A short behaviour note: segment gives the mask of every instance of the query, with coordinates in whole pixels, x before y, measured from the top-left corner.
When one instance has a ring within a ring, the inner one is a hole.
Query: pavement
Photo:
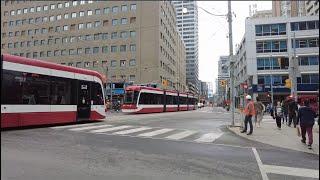
[[[134,180],[210,180],[215,179],[220,180],[275,180],[314,180],[319,178],[319,155],[277,147],[240,137],[227,128],[231,121],[231,113],[221,108],[208,107],[192,111],[145,114],[138,115],[112,112],[103,121],[90,123],[86,122],[69,124],[11,130],[1,132],[1,180],[31,180],[44,179],[48,180],[65,179],[85,180],[89,179]],[[236,120],[240,117],[237,113]]]
[[[239,133],[242,129],[238,127],[228,127],[229,130],[242,137],[251,140],[267,144],[274,146],[293,150],[310,153],[319,155],[319,125],[315,123],[313,130],[313,141],[312,150],[309,150],[305,144],[301,143],[301,137],[298,137],[296,128],[293,128],[293,125],[290,127],[283,123],[280,131],[277,127],[275,120],[269,115],[265,115],[262,120],[261,127],[258,128],[254,127],[253,135],[247,135],[244,133]],[[308,137],[307,140],[308,143]]]

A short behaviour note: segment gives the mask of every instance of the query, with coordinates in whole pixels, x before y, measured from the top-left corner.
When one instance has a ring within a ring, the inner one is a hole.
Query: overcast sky
[[[219,17],[213,16],[205,12],[200,8],[198,9],[199,31],[199,78],[200,80],[213,83],[214,92],[215,94],[215,80],[218,74],[218,64],[219,56],[225,55],[229,55],[229,41],[227,37],[228,33],[228,28],[227,19],[224,17]],[[231,6],[232,6],[232,10],[236,15],[236,17],[233,16],[233,41],[234,53],[235,51],[235,44],[240,42],[244,34],[245,18],[249,16],[249,5],[253,4],[257,4],[257,10],[267,10],[272,8],[272,1],[232,1]],[[227,8],[228,1],[198,1],[198,6],[203,8],[214,14],[227,14],[228,9]]]

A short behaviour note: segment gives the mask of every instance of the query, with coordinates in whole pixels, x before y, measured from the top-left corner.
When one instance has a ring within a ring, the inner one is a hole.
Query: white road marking
[[[286,175],[295,176],[305,177],[316,178],[318,179],[319,177],[319,170],[311,169],[300,168],[290,167],[281,166],[269,165],[262,165],[263,169],[265,169],[266,173],[270,173]]]
[[[124,129],[132,127],[133,126],[119,126],[117,127],[107,128],[95,130],[89,131],[92,133],[100,133],[112,131]]]
[[[184,131],[176,134],[174,134],[166,137],[164,138],[177,140],[185,138],[194,134],[198,132],[194,131],[191,131],[187,130],[188,131]]]
[[[256,149],[256,148],[253,147],[252,150],[256,159],[258,166],[260,170],[261,176],[262,174],[262,179],[265,180],[269,180],[269,179],[266,172],[265,173],[265,168],[264,170],[263,165],[258,153]]]
[[[174,130],[175,129],[171,129],[165,128],[166,129],[162,129],[146,133],[140,134],[137,136],[150,137],[166,133]]]
[[[98,126],[92,126],[84,127],[76,128],[68,129],[71,131],[78,131],[87,130],[101,128],[108,127],[112,127],[112,125],[102,125]]]
[[[93,123],[88,124],[90,123],[86,124],[78,124],[70,125],[62,126],[50,127],[53,129],[60,129],[67,128],[80,127],[89,126],[93,126],[97,125],[97,123],[91,124]],[[101,124],[100,122],[99,125]]]
[[[223,133],[208,133],[201,136],[201,137],[195,140],[197,142],[212,142],[216,139],[220,137]]]
[[[121,135],[133,133],[142,131],[152,129],[151,127],[139,127],[141,128],[129,129],[131,130],[126,130],[115,132],[112,134],[117,134]]]

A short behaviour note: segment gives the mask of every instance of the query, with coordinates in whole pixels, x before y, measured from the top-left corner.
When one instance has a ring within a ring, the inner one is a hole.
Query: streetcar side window
[[[51,99],[51,105],[67,105],[72,104],[71,101],[72,94],[71,79],[69,79],[58,77],[51,77],[51,96],[50,101]]]
[[[22,72],[23,75],[26,80],[23,84],[23,97],[22,95],[23,104],[44,104],[49,105],[50,103],[50,80],[49,76],[32,73],[28,73]]]
[[[139,104],[161,104],[163,103],[162,99],[162,95],[160,94],[156,94],[146,93],[142,92],[140,95]]]
[[[93,101],[93,105],[104,105],[103,95],[102,93],[102,89],[100,84],[95,82],[96,83],[91,83],[91,98]]]
[[[22,87],[25,80],[23,77],[21,72],[14,71],[2,69],[2,77],[1,96],[1,104],[22,104]]]

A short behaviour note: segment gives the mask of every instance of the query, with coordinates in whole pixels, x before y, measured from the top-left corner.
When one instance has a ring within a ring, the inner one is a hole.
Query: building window
[[[61,27],[59,26],[57,26],[55,32],[60,32],[61,31]]]
[[[118,11],[118,6],[114,6],[113,8],[112,6],[112,11],[113,13],[117,13]]]
[[[108,20],[104,20],[103,22],[103,26],[108,26],[108,22],[110,22]]]
[[[85,48],[85,54],[91,54],[91,48]]]
[[[129,34],[125,31],[124,31],[120,33],[120,38],[127,38],[127,34]]]
[[[73,6],[77,6],[77,2],[78,1],[74,0],[72,4]]]
[[[68,19],[69,18],[69,14],[67,13],[68,14],[64,14],[64,19]]]
[[[111,39],[116,39],[117,37],[117,32],[112,32],[111,37]]]
[[[111,67],[116,67],[117,61],[115,60],[111,60]]]
[[[51,4],[50,7],[51,10],[55,9],[55,4]]]
[[[88,10],[87,13],[88,16],[91,16],[92,14],[92,10]]]
[[[33,52],[33,58],[37,58],[38,56],[38,52]]]
[[[126,12],[128,10],[127,5],[123,5],[122,4],[121,9],[122,12]]]
[[[289,59],[285,57],[267,57],[265,58],[257,58],[257,70],[270,70],[281,69],[288,69],[289,65]]]
[[[60,50],[55,50],[54,52],[54,56],[60,56]]]
[[[107,46],[103,46],[102,49],[102,53],[108,53],[109,51],[109,47]]]
[[[127,24],[128,21],[127,18],[122,18],[121,21],[122,26],[123,25]]]
[[[86,28],[88,29],[92,28],[92,23],[90,22],[86,24]]]
[[[130,31],[130,37],[132,38],[136,36],[136,31]]]
[[[319,65],[319,56],[299,56],[298,58],[299,62],[299,66],[308,66],[315,65]]]
[[[82,0],[80,1],[80,5],[82,5],[86,3],[84,2],[86,1]]]
[[[312,38],[308,39],[299,39],[295,41],[295,47],[298,48],[304,48],[319,47],[319,38]],[[292,47],[294,47],[294,43],[292,41]]]
[[[117,46],[111,46],[111,52],[117,52]]]
[[[315,21],[307,21],[297,22],[293,22],[289,25],[291,25],[291,31],[295,31],[308,30],[319,29],[319,20]]]
[[[63,7],[62,3],[58,3],[57,8],[59,9]]]
[[[47,51],[47,57],[51,57],[52,55],[52,51]]]
[[[68,50],[64,49],[62,50],[61,51],[61,56],[66,56],[67,55],[67,51]]]
[[[76,51],[74,49],[70,49],[69,51],[69,55],[76,55]]]
[[[100,34],[94,34],[94,40],[99,40],[100,36]]]
[[[96,28],[101,26],[101,21],[95,21],[94,26]]]
[[[31,13],[35,12],[35,8],[34,7],[30,7],[30,11]]]
[[[135,75],[130,75],[129,77],[129,81],[135,81]]]
[[[272,41],[266,41],[256,42],[256,52],[259,53],[277,52],[286,52],[287,50],[287,44],[286,40],[276,40]]]
[[[93,54],[95,54],[99,53],[99,47],[93,47]]]
[[[125,67],[126,65],[126,60],[120,60],[120,67]]]
[[[39,6],[36,7],[36,12],[40,12],[41,11],[41,7]]]
[[[20,15],[22,11],[20,10],[22,9],[18,9],[17,11],[17,15]]]
[[[136,64],[136,60],[134,59],[130,59],[129,62],[129,66],[135,66]]]
[[[82,17],[84,16],[84,11],[80,11],[79,16]]]
[[[86,35],[85,37],[85,41],[86,40],[90,41],[93,40],[92,35]]]
[[[297,78],[298,81],[296,82],[299,84],[318,84],[319,82],[319,74],[303,74],[302,73],[301,78]]]
[[[82,23],[81,22],[78,26],[78,28],[79,30],[84,28],[84,24]]]
[[[107,7],[105,8],[104,8],[103,12],[105,13],[103,14],[107,14],[110,13],[110,9],[111,8]]]
[[[82,48],[77,48],[77,54],[82,54]]]
[[[73,66],[73,62],[69,62],[68,65],[69,66]]]
[[[71,13],[71,18],[76,18],[77,14],[78,13],[75,12]]]
[[[66,26],[63,26],[63,31],[68,31],[69,30],[68,27],[69,29],[68,25],[64,25]]]
[[[120,45],[120,52],[126,52],[126,45]]]
[[[133,51],[131,52],[136,51],[136,45],[135,44],[131,44],[130,47],[130,51]]]
[[[130,10],[133,11],[137,10],[136,9],[136,4],[131,4],[130,6]]]
[[[63,44],[68,43],[68,37],[64,37],[63,39],[62,37],[62,42]]]
[[[118,24],[118,19],[113,19],[112,22],[112,26],[114,26]]]
[[[96,15],[100,15],[101,14],[101,10],[99,9],[95,9],[95,13]]]
[[[24,8],[23,11],[24,14],[28,13],[28,8]]]
[[[54,21],[55,16],[54,18],[54,16],[50,16],[49,19],[50,22]]]
[[[66,2],[65,5],[66,8],[70,6],[69,2]]]
[[[103,33],[101,34],[102,36],[103,41],[104,40],[108,39],[108,33]]]

